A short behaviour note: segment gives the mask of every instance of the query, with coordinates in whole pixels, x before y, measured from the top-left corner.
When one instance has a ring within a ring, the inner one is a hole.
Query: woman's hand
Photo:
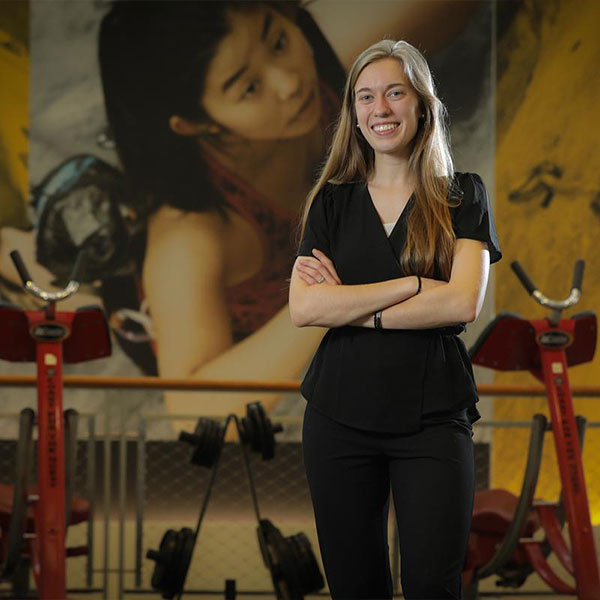
[[[341,285],[341,281],[337,273],[333,263],[326,255],[317,249],[311,251],[316,258],[310,257],[303,257],[299,259],[296,268],[301,279],[310,285],[321,283],[327,283],[331,285]]]

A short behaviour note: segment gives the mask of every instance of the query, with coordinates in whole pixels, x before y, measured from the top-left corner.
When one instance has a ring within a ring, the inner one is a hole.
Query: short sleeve
[[[490,206],[486,188],[480,176],[474,173],[456,173],[456,181],[463,194],[460,206],[451,209],[453,227],[457,238],[467,238],[482,241],[487,243],[490,255],[490,264],[497,262],[502,258],[502,254],[499,243],[493,213]]]
[[[313,256],[312,249],[316,248],[320,250],[328,256],[331,256],[330,249],[329,222],[328,215],[330,211],[331,195],[331,184],[325,184],[314,198],[309,211],[302,239],[299,246],[296,256]]]

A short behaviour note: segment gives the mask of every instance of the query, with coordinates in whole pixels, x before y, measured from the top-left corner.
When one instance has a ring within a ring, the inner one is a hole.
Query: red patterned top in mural
[[[226,289],[226,300],[231,319],[233,339],[238,342],[261,327],[279,311],[288,301],[289,279],[294,260],[299,213],[290,212],[268,200],[245,182],[212,159],[206,157],[213,185],[223,196],[224,201],[250,223],[254,228],[261,241],[264,259],[261,269],[253,276]],[[338,97],[322,82],[321,91],[324,130],[329,131],[328,127],[339,111],[340,103]]]

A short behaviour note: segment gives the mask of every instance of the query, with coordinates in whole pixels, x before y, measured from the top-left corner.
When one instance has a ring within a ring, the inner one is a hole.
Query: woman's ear
[[[193,137],[201,135],[217,135],[220,131],[220,127],[214,123],[198,122],[187,119],[178,115],[174,115],[169,118],[169,127],[175,134],[187,137]]]

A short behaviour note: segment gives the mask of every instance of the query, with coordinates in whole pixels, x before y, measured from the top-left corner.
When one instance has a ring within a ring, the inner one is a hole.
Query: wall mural
[[[76,254],[84,248],[89,256],[82,289],[64,308],[100,302],[106,310],[114,340],[113,357],[68,368],[73,373],[238,379],[300,378],[325,330],[317,328],[294,329],[287,310],[287,282],[293,261],[297,221],[301,207],[325,153],[347,68],[361,49],[383,37],[404,38],[418,46],[429,59],[444,101],[448,105],[457,170],[479,171],[493,191],[493,126],[491,72],[491,5],[486,2],[378,2],[364,3],[306,2],[120,2],[56,0],[31,4],[31,142],[29,165],[30,201],[11,200],[11,206],[30,215],[28,222],[1,217],[0,294],[24,305],[7,251],[18,247],[40,285],[64,284]],[[68,390],[64,403],[94,413],[110,402],[133,414],[143,411],[217,415],[242,410],[246,402],[260,399],[272,414],[302,414],[305,402],[297,395],[129,392],[113,391]],[[163,422],[150,435],[167,437],[182,424]],[[23,407],[13,390],[1,390],[4,406]],[[492,293],[483,314],[469,334],[484,326],[492,311]],[[1,364],[2,372],[32,372],[30,367]],[[269,88],[260,80],[265,71],[273,80]]]

